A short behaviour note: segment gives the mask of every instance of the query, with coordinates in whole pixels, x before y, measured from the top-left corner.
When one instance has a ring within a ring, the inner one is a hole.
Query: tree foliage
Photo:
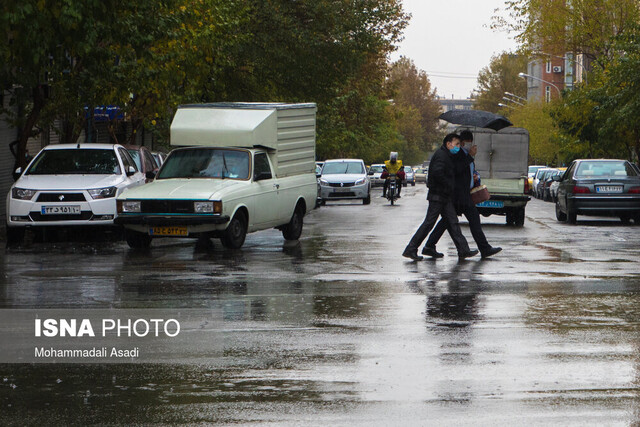
[[[525,51],[534,52],[542,50],[547,53],[563,56],[565,52],[572,52],[576,54],[584,54],[597,62],[614,54],[611,48],[612,37],[623,33],[632,25],[640,20],[640,3],[636,0],[511,0],[506,2],[506,12],[508,16],[495,16],[493,27],[505,29],[516,33],[516,39]]]
[[[564,153],[561,152],[563,137],[558,127],[551,116],[549,105],[540,101],[529,102],[508,112],[508,117],[515,126],[524,128],[528,130],[530,137],[529,156],[531,164],[552,164],[561,165],[564,160]]]
[[[0,23],[5,38],[0,45],[0,78],[4,89],[9,89],[12,104],[21,106],[10,119],[22,130],[21,151],[36,129],[54,125],[54,119],[63,119],[57,130],[65,141],[75,141],[90,119],[93,106],[118,105],[135,131],[127,137],[132,140],[137,129],[144,125],[166,138],[169,124],[176,107],[181,103],[227,101],[262,101],[317,102],[319,109],[318,151],[326,156],[346,154],[374,159],[391,146],[403,145],[397,127],[398,116],[388,106],[384,84],[388,68],[387,57],[400,39],[408,19],[399,0],[250,0],[235,2],[224,0],[143,0],[128,2],[120,0],[70,0],[63,2],[48,0],[24,0],[0,5]]]
[[[503,99],[506,91],[525,99],[527,95],[527,88],[526,81],[517,75],[521,72],[526,72],[528,59],[524,56],[506,52],[492,57],[489,65],[485,67],[479,72],[478,79],[478,86],[475,92],[476,102],[474,108],[487,111],[498,112],[500,109],[499,103],[507,104],[509,102]],[[516,102],[520,102],[516,97]]]

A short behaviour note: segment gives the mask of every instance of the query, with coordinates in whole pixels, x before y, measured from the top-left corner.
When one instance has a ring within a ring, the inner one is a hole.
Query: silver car
[[[328,200],[361,199],[364,204],[369,204],[371,200],[370,191],[371,186],[363,160],[359,159],[335,159],[326,161],[323,167],[320,179],[322,205]]]
[[[372,164],[368,172],[369,179],[372,187],[381,186],[383,185],[385,180],[380,177],[384,169],[385,165],[383,164]]]

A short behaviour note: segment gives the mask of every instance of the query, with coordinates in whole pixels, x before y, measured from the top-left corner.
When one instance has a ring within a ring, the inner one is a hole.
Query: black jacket
[[[471,173],[470,164],[474,162],[474,158],[461,149],[457,154],[453,156],[453,160],[455,171],[455,182],[453,200],[455,206],[458,213],[466,207],[473,205],[470,194]]]
[[[455,168],[453,160],[453,156],[444,144],[433,154],[430,161],[427,182],[429,190],[427,200],[442,201],[452,200],[454,191],[455,177]]]

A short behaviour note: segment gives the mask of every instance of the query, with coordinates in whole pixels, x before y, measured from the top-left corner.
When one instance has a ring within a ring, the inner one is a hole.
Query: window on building
[[[549,86],[545,86],[545,99],[548,104],[551,100],[551,87]]]
[[[549,62],[546,62],[546,73],[551,73],[552,71],[552,65],[551,61],[547,61]]]

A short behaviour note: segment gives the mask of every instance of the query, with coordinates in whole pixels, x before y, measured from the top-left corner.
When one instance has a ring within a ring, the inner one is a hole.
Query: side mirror
[[[128,177],[133,175],[137,172],[135,168],[133,166],[129,166],[126,171],[126,174]]]
[[[374,172],[373,171],[369,171],[368,174],[368,175],[372,175],[370,176],[374,175]]]
[[[156,176],[156,171],[147,171],[145,175],[146,179],[153,180]]]
[[[17,180],[20,176],[22,173],[22,169],[23,168],[20,167],[16,168],[12,175],[14,181],[18,181]]]
[[[272,178],[272,176],[271,172],[261,171],[263,172],[261,172],[254,176],[254,181],[258,181]]]

